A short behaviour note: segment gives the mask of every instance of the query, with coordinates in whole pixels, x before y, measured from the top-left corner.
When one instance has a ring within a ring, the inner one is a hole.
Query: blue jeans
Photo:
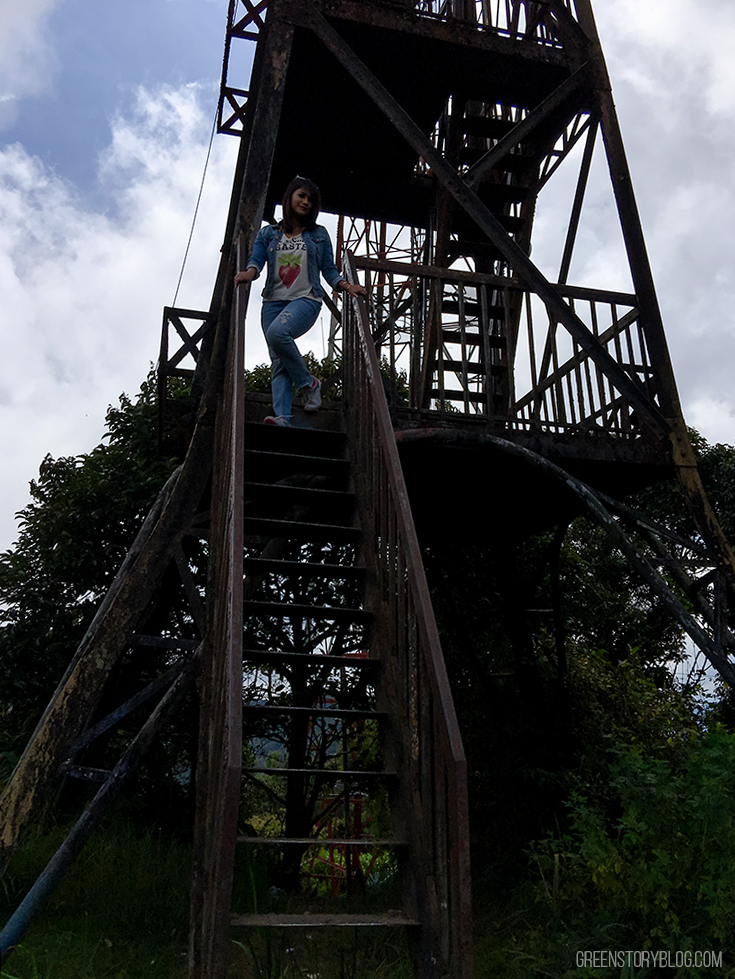
[[[261,319],[263,331],[268,345],[272,363],[272,399],[275,416],[291,417],[293,386],[301,388],[312,384],[312,378],[295,343],[295,339],[305,334],[315,324],[322,303],[311,298],[300,298],[289,301],[266,301],[262,302]]]

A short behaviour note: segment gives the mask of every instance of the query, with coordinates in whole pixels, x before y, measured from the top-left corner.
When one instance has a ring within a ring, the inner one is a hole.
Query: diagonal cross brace
[[[669,435],[670,425],[647,395],[598,342],[593,333],[564,301],[558,292],[518,245],[508,235],[500,223],[388,91],[310,1],[291,5],[290,13],[294,21],[312,29],[326,47],[370,97],[421,158],[428,164],[439,181],[472,218],[532,291],[545,303],[550,317],[562,324],[631,406],[635,407],[651,428],[663,435]]]
[[[511,150],[526,139],[536,129],[538,125],[563,106],[566,101],[579,90],[590,77],[586,64],[578,69],[533,110],[519,122],[466,172],[464,179],[469,188],[475,188],[482,178],[508,155]]]

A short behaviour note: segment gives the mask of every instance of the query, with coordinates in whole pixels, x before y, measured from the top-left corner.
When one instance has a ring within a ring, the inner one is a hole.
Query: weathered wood
[[[296,928],[372,927],[406,927],[411,928],[418,927],[419,923],[417,919],[410,917],[399,911],[385,911],[374,915],[360,914],[330,914],[306,913],[302,915],[292,914],[234,915],[230,920],[233,927]]]
[[[385,685],[394,700],[404,704],[405,716],[394,719],[395,742],[386,763],[391,770],[410,774],[399,783],[396,834],[410,838],[405,909],[422,923],[417,936],[417,975],[424,979],[445,974],[455,979],[470,979],[472,972],[469,847],[465,829],[467,816],[466,762],[406,489],[381,378],[377,355],[370,337],[365,303],[354,298],[348,307],[345,337],[345,393],[350,429],[356,433],[353,450],[357,476],[356,483],[368,541],[378,541],[377,553],[368,547],[363,555],[370,572],[368,579],[371,599],[383,612],[375,618],[373,640],[377,648],[391,651],[385,662]],[[350,281],[357,280],[353,258],[348,253],[344,272]]]
[[[165,486],[88,630],[21,758],[0,800],[0,870],[4,870],[10,857],[32,819],[40,818],[50,800],[61,764],[70,756],[74,744],[99,700],[109,673],[125,649],[173,554],[181,534],[197,507],[208,477],[207,448],[211,445],[210,406],[204,402],[198,436],[196,431],[184,464]]]
[[[406,847],[407,841],[394,838],[359,838],[337,837],[309,837],[299,838],[244,836],[238,836],[238,843],[257,845],[276,845],[280,846],[293,845],[325,847],[338,846],[352,846],[362,849]]]
[[[239,286],[232,309],[232,340],[228,352],[227,386],[223,391],[217,438],[216,469],[213,475],[213,515],[208,593],[219,597],[209,602],[208,663],[204,679],[203,706],[198,767],[194,862],[190,919],[190,979],[218,979],[225,974],[229,948],[228,935],[242,751],[242,632],[243,484],[244,480],[243,413],[244,327],[249,287]],[[237,202],[235,267],[243,270],[263,216],[294,31],[293,27],[278,20],[278,1],[269,6],[268,23],[257,49],[253,74],[261,95],[254,106],[246,160],[237,176],[240,182],[232,196]],[[233,294],[231,283],[223,291],[224,302]]]

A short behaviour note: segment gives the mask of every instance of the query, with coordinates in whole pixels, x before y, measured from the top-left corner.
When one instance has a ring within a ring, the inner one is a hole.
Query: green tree
[[[179,381],[172,381],[161,445],[159,449],[155,378],[151,373],[134,401],[126,395],[107,411],[104,441],[90,452],[76,457],[44,458],[37,479],[30,484],[30,502],[19,514],[18,542],[0,556],[0,746],[4,762],[2,774],[6,776],[29,737],[121,563],[148,510],[170,473],[181,460],[187,445],[195,408]],[[125,690],[132,667],[115,678],[118,695]],[[147,670],[161,666],[149,652]]]

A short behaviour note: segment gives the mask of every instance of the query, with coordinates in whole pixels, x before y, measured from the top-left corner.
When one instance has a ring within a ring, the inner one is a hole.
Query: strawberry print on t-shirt
[[[298,234],[288,238],[284,234],[277,245],[276,254],[276,274],[270,288],[269,300],[290,302],[296,299],[305,298],[314,298],[313,289],[310,279],[310,271],[306,243],[302,235]]]
[[[302,253],[292,253],[278,255],[278,274],[281,281],[286,288],[290,289],[299,276],[302,270]]]

